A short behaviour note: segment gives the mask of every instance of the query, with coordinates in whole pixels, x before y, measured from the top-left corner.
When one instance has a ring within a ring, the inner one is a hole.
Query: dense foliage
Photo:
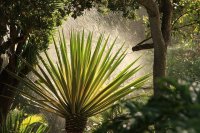
[[[169,77],[172,77],[178,80],[178,79],[182,79],[190,81],[200,81],[200,72],[199,74],[200,68],[200,57],[199,59],[200,53],[200,46],[197,41],[196,43],[194,42],[198,40],[193,40],[189,42],[183,42],[186,44],[180,44],[174,47],[168,49],[169,53],[168,54],[167,72]]]
[[[174,0],[173,3],[173,23],[172,23],[174,30],[177,30],[185,27],[189,27],[194,30],[195,30],[195,32],[199,31],[200,26],[199,22],[200,20],[198,19],[200,14],[200,8],[199,10],[200,4],[199,0],[192,0],[194,1],[186,0]],[[137,0],[129,0],[125,1],[117,0],[101,0],[97,2],[97,3],[99,10],[100,11],[105,13],[106,12],[111,11],[118,12],[122,12],[123,16],[129,18],[135,19],[135,18],[137,14],[136,10],[140,9],[140,5],[138,4]],[[163,5],[160,5],[160,9],[161,7]]]
[[[30,94],[25,91],[18,89],[18,91],[31,102],[32,105],[53,113],[57,114],[57,115],[66,119],[66,132],[82,132],[86,125],[87,118],[97,114],[109,108],[114,102],[141,87],[148,78],[149,75],[142,76],[132,81],[126,85],[122,86],[122,84],[130,78],[141,69],[141,66],[131,67],[136,63],[137,59],[128,65],[111,80],[112,81],[107,82],[109,77],[113,74],[114,70],[121,64],[126,55],[126,51],[122,51],[123,45],[114,53],[112,51],[115,44],[115,40],[110,46],[110,47],[106,53],[106,47],[108,44],[108,37],[105,41],[102,34],[98,39],[96,45],[92,45],[92,33],[88,34],[86,41],[84,31],[82,34],[74,32],[71,32],[70,41],[70,46],[68,47],[65,39],[64,34],[60,35],[58,43],[54,42],[57,59],[56,63],[52,60],[47,52],[45,52],[45,58],[38,56],[42,64],[37,64],[38,70],[27,63],[38,81],[34,82],[27,77],[23,78],[9,71],[7,72],[20,81],[28,88],[37,94],[37,97]],[[11,85],[7,84],[10,88],[17,89]],[[70,53],[68,55],[68,48]]]
[[[32,65],[35,65],[37,61],[36,56],[41,50],[47,49],[49,41],[49,36],[52,32],[55,27],[56,26],[60,25],[62,20],[66,14],[64,8],[65,2],[61,0],[34,0],[26,1],[18,0],[14,1],[10,0],[0,1],[0,17],[1,15],[0,24],[0,70],[1,68],[0,75],[0,113],[3,115],[0,115],[0,125],[4,119],[5,120],[13,101],[17,91],[10,88],[2,83],[6,83],[14,86],[18,86],[19,82],[12,78],[5,70],[6,69],[20,75],[22,77],[30,72],[30,70],[21,60],[22,58],[26,60]],[[3,55],[6,58],[2,58]]]
[[[49,128],[47,123],[44,117],[44,116],[37,114],[33,114],[35,115],[25,113],[23,110],[13,109],[15,110],[11,110],[8,115],[6,121],[3,122],[1,126],[0,124],[0,132],[3,133],[37,133],[43,133],[47,132]]]
[[[45,0],[41,1],[39,0],[23,1],[17,0],[19,1],[12,1],[8,0],[10,1],[1,1],[0,4],[0,14],[1,18],[0,23],[0,54],[4,54],[5,53],[10,52],[10,54],[13,54],[13,52],[16,52],[16,54],[21,55],[26,59],[29,60],[27,59],[33,60],[36,53],[36,51],[38,51],[47,47],[49,40],[49,35],[51,34],[54,27],[60,25],[62,20],[66,15],[66,13],[64,9],[64,4],[66,3],[60,0]],[[11,51],[11,47],[14,47],[15,45],[17,46],[17,50],[16,51]],[[23,46],[22,44],[20,45],[19,43],[23,43]],[[31,57],[33,59],[30,59],[30,55]]]
[[[19,82],[12,78],[5,70],[6,69],[15,73],[22,77],[30,72],[30,69],[23,63],[22,59],[24,59],[28,62],[33,66],[38,62],[36,57],[38,53],[48,48],[48,45],[51,39],[50,35],[51,35],[56,27],[62,24],[62,22],[68,15],[72,15],[75,17],[82,14],[78,14],[75,12],[79,12],[79,5],[77,5],[76,1],[60,0],[31,0],[27,1],[19,0],[11,1],[13,0],[8,0],[4,1],[0,1],[0,17],[1,15],[0,24],[0,89],[0,111],[5,118],[8,113],[13,101],[17,91],[10,88],[1,83],[11,84],[10,85],[18,87]],[[86,8],[84,4],[89,5],[81,1],[82,7]],[[0,123],[4,119],[0,115]]]
[[[200,92],[199,90],[200,86],[197,84],[190,85],[185,83],[182,80],[182,85],[172,81],[167,81],[167,87],[166,82],[162,83],[161,89],[162,91],[161,95],[157,97],[154,96],[149,99],[147,103],[142,105],[141,103],[133,102],[131,101],[122,103],[121,107],[128,110],[123,114],[119,114],[112,119],[107,118],[96,132],[97,133],[105,133],[108,131],[112,131],[118,133],[118,132],[123,133],[129,133],[135,132],[133,133],[153,132],[155,129],[159,132],[164,132],[181,133],[183,132],[196,133],[200,132],[199,124],[200,118]]]
[[[122,61],[123,53],[120,58],[107,55],[111,58],[103,60],[102,67],[94,64],[101,60],[103,50],[99,53],[100,46],[97,47],[97,56],[95,52],[91,57],[90,43],[91,39],[91,34],[88,38],[87,48],[75,45],[82,43],[79,35],[73,39],[70,50],[77,54],[71,56],[71,61],[67,58],[68,54],[63,52],[66,47],[65,41],[61,39],[61,53],[59,53],[56,44],[55,47],[59,61],[57,65],[54,65],[47,54],[46,55],[49,64],[47,66],[44,60],[40,58],[46,70],[39,66],[43,77],[32,67],[37,61],[36,55],[48,47],[50,36],[53,32],[55,27],[61,25],[63,19],[70,15],[75,18],[83,14],[83,10],[92,8],[94,5],[100,11],[105,13],[111,11],[122,13],[126,17],[136,19],[137,11],[143,4],[150,18],[145,20],[148,31],[146,37],[154,39],[149,48],[155,48],[154,55],[158,55],[154,60],[154,78],[165,77],[165,64],[167,47],[171,40],[171,33],[173,33],[173,42],[179,43],[181,40],[190,41],[191,37],[195,41],[199,40],[200,22],[200,0],[174,0],[172,4],[170,0],[159,0],[155,1],[151,0],[147,2],[144,0],[88,0],[84,1],[80,0],[38,0],[20,1],[22,0],[12,1],[8,0],[6,1],[0,1],[0,67],[2,71],[0,73],[0,111],[3,115],[0,118],[0,123],[2,123],[3,117],[5,118],[17,92],[15,87],[19,85],[19,81],[8,75],[8,70],[12,75],[19,74],[18,78],[26,84],[30,88],[43,98],[40,103],[33,97],[22,90],[17,90],[33,101],[35,105],[64,117],[71,119],[66,129],[72,128],[74,119],[77,121],[77,117],[82,116],[78,125],[79,127],[84,126],[87,117],[99,113],[111,105],[111,103],[132,91],[129,87],[142,83],[143,78],[116,91],[112,91],[121,85],[120,84],[136,72],[137,69],[129,71],[127,68],[117,76],[115,80],[109,84],[105,89],[103,85],[104,82],[104,74],[109,73],[106,77],[111,74],[110,69],[113,70]],[[116,124],[120,127],[118,131],[125,131],[134,129],[137,132],[150,131],[154,129],[154,123],[157,130],[176,132],[184,130],[193,131],[199,131],[199,129],[190,125],[195,125],[196,119],[189,119],[188,115],[193,118],[193,114],[200,115],[195,112],[198,107],[194,101],[186,101],[193,98],[185,94],[186,89],[182,92],[178,89],[172,90],[168,89],[162,90],[163,85],[161,88],[162,92],[160,96],[151,98],[147,104],[143,106],[135,103],[126,103],[124,106],[130,109],[130,114],[122,116]],[[199,48],[197,47],[183,49],[174,49],[171,55],[177,57],[169,60],[168,68],[169,75],[178,78],[182,78],[199,80],[199,60],[198,58]],[[22,78],[31,70],[41,79],[36,83],[28,82]],[[3,66],[3,62],[2,55],[6,55],[8,60],[8,65]],[[156,21],[152,21],[152,12],[158,15],[157,23],[151,23]],[[159,100],[163,102],[168,110],[162,110]],[[191,110],[186,112],[181,110],[183,105]],[[155,92],[157,92],[157,84],[154,79]],[[176,88],[185,88],[182,86],[176,85],[172,83]],[[153,32],[156,28],[163,33]],[[68,92],[61,88],[70,88]],[[98,74],[103,81],[96,78]],[[109,62],[118,59],[114,64]],[[186,56],[183,60],[182,53]],[[105,127],[110,126],[107,122]],[[99,87],[101,91],[97,94]],[[82,117],[83,111],[86,115]],[[88,48],[90,50],[88,55],[87,53]],[[71,129],[75,131],[81,129]],[[99,43],[102,41],[100,36]],[[180,122],[184,121],[187,125]],[[159,11],[153,10],[159,8]],[[173,11],[173,17],[170,15]],[[28,64],[23,61],[24,58]],[[92,69],[91,73],[87,71]],[[121,119],[125,122],[123,125]],[[96,72],[100,68],[100,72]],[[50,92],[50,97],[47,92]],[[175,115],[177,113],[182,115]],[[85,71],[80,68],[86,69]],[[1,68],[6,67],[6,69]]]
[[[200,27],[200,1],[198,0],[192,0],[194,1],[188,0],[175,0],[173,4],[174,7],[173,22],[172,24],[173,34],[175,37],[173,39],[177,41],[181,42],[182,40],[187,41],[192,39],[193,40],[197,39],[199,37]]]

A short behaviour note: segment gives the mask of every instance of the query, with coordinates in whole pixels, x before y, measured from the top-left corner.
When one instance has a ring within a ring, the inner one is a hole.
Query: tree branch
[[[137,46],[142,44],[147,41],[151,39],[152,37],[151,36],[147,38],[142,41],[135,46]]]
[[[150,37],[142,41],[133,47],[132,46],[132,51],[137,51],[149,49],[155,48],[153,46],[153,42],[152,44],[147,43],[145,44],[142,44],[150,39],[152,38]],[[189,26],[191,26],[200,22],[200,21],[196,20],[195,22],[184,25],[177,27],[173,28],[172,31],[183,28]]]
[[[174,27],[173,30],[175,30],[183,28],[188,26],[192,26],[192,25],[200,23],[200,20],[196,20],[191,23],[183,25],[178,27]]]
[[[152,43],[145,43],[147,44],[137,45],[133,47],[132,46],[132,51],[137,51],[141,50],[150,49],[154,48],[154,44]]]
[[[165,42],[165,46],[166,48],[168,44],[169,44],[171,40],[170,36],[171,30],[171,26],[172,10],[172,5],[170,0],[161,0],[163,1],[159,1],[160,7],[161,12],[163,12],[162,23],[162,28],[161,28],[163,36]],[[154,44],[152,43],[142,44],[145,42],[152,38],[153,37],[150,37],[146,39],[137,44],[136,46],[132,47],[132,48],[133,51],[137,51],[141,50],[150,49],[154,48]],[[138,0],[138,1],[141,5],[146,6],[144,7],[148,10],[146,11],[151,10],[151,12],[154,11],[153,4],[154,3],[150,0],[145,1],[143,0]],[[152,5],[152,7],[150,6],[149,8],[148,4],[151,5]],[[151,2],[151,4],[148,3]]]
[[[152,37],[151,36],[147,38],[140,42],[136,45],[133,47],[132,46],[132,51],[137,51],[145,49],[149,49],[153,48],[153,44],[142,44],[145,42],[151,39]],[[146,46],[143,46],[144,45]]]
[[[173,21],[172,28],[173,28],[180,18],[189,13],[191,11],[187,11],[183,13],[179,16]],[[199,11],[200,9],[199,7],[198,9],[196,9],[194,10]]]

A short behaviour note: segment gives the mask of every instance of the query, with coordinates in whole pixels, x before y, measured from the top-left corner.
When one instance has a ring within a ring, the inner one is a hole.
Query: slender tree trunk
[[[152,37],[154,44],[154,56],[153,73],[153,79],[154,91],[154,95],[159,95],[159,88],[158,79],[162,78],[166,76],[166,55],[167,49],[166,49],[164,40],[162,36],[162,34],[160,28],[160,21],[159,17],[150,17],[150,24]]]
[[[147,1],[141,0],[140,3],[141,4],[146,8],[149,16],[150,28],[154,46],[154,56],[153,75],[154,95],[157,96],[160,94],[159,85],[157,81],[160,78],[162,78],[166,76],[166,62],[167,46],[171,44],[171,31],[172,11],[172,4],[170,0],[161,0],[157,1],[160,3],[156,3],[152,0],[145,0]],[[159,128],[159,123],[155,123],[155,127],[156,133],[160,133],[161,132]],[[162,13],[162,19],[161,18],[160,13]],[[160,12],[158,7],[158,6],[160,7]]]
[[[172,4],[170,0],[162,0],[160,6],[160,10],[163,15],[162,16],[162,26],[161,28],[163,36],[165,43],[166,49],[170,44],[171,46],[171,36],[172,22],[173,8]]]
[[[138,0],[138,2],[146,8],[149,17],[150,27],[151,33],[154,46],[154,57],[153,74],[153,79],[154,91],[154,95],[158,95],[159,93],[159,87],[157,81],[160,77],[161,78],[165,77],[166,73],[165,71],[166,67],[166,48],[165,43],[161,29],[161,25],[159,9],[157,3],[152,0]]]
[[[150,27],[152,37],[154,48],[154,56],[153,75],[154,95],[159,95],[159,85],[157,81],[161,78],[166,77],[166,61],[167,47],[171,42],[171,29],[172,9],[172,5],[170,0],[162,0],[158,1],[161,3],[154,2],[153,0],[138,0],[139,3],[144,6],[147,11],[149,17]],[[162,23],[161,21],[161,17],[160,13],[163,12],[162,17]],[[160,7],[160,8],[161,12],[159,11],[159,5]]]

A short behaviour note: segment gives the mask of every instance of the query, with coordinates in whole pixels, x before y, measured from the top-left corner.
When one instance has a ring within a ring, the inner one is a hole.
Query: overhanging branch
[[[177,30],[185,27],[192,26],[192,25],[200,23],[200,21],[199,20],[195,20],[192,22],[178,27],[174,27],[173,30]]]
[[[137,45],[133,47],[132,46],[132,51],[137,51],[141,50],[150,49],[154,48],[154,44],[152,43],[145,43],[147,44]]]
[[[132,46],[132,51],[137,51],[146,49],[150,49],[153,48],[153,43],[149,44],[151,43],[142,44],[144,43],[152,38],[151,36],[147,38],[140,42],[136,45],[133,47]]]
[[[191,12],[190,10],[188,11],[187,11],[183,13],[179,16],[173,21],[172,25],[173,29],[175,25],[179,20],[181,18],[185,15]],[[196,8],[198,9],[195,9],[195,11],[200,11],[200,8]]]
[[[137,46],[142,44],[147,41],[151,39],[152,37],[151,36],[147,38],[142,41],[135,46]]]

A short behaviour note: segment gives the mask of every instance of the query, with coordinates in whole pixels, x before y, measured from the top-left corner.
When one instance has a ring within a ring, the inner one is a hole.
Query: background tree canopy
[[[133,51],[135,51],[154,48],[154,72],[153,70],[154,94],[158,94],[159,90],[157,86],[156,79],[166,76],[166,61],[167,47],[172,44],[172,40],[175,38],[181,38],[181,34],[184,35],[183,37],[189,36],[188,39],[192,39],[198,35],[199,31],[199,16],[200,12],[198,8],[199,8],[200,2],[197,0],[192,1],[184,0],[173,0],[175,1],[167,0],[159,0],[155,1],[151,0],[130,0],[126,1],[114,0],[116,1],[108,0],[104,0],[102,1],[98,1],[99,6],[101,11],[112,11],[117,12],[121,11],[125,17],[131,18],[135,18],[136,14],[136,10],[141,6],[145,8],[148,14],[148,18],[146,23],[147,28],[150,31],[146,39],[137,45],[133,47]],[[144,43],[149,40],[152,39],[152,43]],[[172,33],[174,33],[174,38],[173,38]]]
[[[50,40],[50,36],[52,33],[55,27],[62,24],[62,20],[66,18],[67,15],[71,13],[76,12],[76,10],[72,10],[72,3],[66,0],[32,0],[24,1],[18,0],[14,1],[10,0],[5,1],[0,1],[0,17],[1,15],[0,24],[0,53],[1,57],[0,60],[0,64],[1,70],[4,66],[8,70],[20,75],[21,76],[26,75],[30,71],[26,65],[21,61],[21,57],[22,58],[29,62],[29,63],[33,65],[37,62],[36,57],[37,53],[47,48]],[[0,110],[5,117],[15,95],[15,90],[10,91],[8,87],[1,83],[5,83],[16,86],[20,83],[14,79],[3,69],[0,75],[0,89],[1,87],[0,93],[1,97],[0,98]],[[5,55],[8,60],[8,64],[3,66],[4,59],[3,61],[2,55]]]

